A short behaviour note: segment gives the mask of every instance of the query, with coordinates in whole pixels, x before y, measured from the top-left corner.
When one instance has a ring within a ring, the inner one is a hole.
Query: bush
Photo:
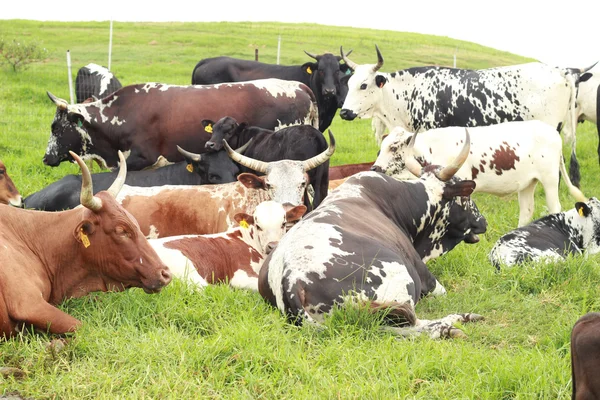
[[[35,41],[28,43],[18,41],[17,39],[9,40],[2,38],[0,41],[0,64],[7,64],[11,66],[14,72],[18,72],[18,70],[27,68],[28,64],[43,60],[46,56],[48,52],[47,49],[41,47],[39,42]]]

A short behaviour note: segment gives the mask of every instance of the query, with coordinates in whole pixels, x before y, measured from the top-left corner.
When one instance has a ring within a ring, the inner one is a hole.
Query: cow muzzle
[[[370,169],[372,171],[380,173],[385,173],[385,172],[382,167],[381,167],[377,165],[373,165]]]
[[[172,279],[172,275],[169,269],[165,266],[160,272],[158,279],[150,283],[143,282],[143,288],[144,292],[149,294],[158,293],[162,290],[163,287],[170,283]]]
[[[205,149],[211,151],[217,151],[221,149],[222,149],[222,145],[220,145],[212,141],[209,141],[205,143]]]
[[[340,117],[345,120],[354,120],[357,116],[357,114],[352,111],[348,109],[342,109],[340,112]]]
[[[59,157],[46,154],[45,154],[43,158],[43,163],[48,166],[54,167],[58,166],[61,162],[62,161]]]

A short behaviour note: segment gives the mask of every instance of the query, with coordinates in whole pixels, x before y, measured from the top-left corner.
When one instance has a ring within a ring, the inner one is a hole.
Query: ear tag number
[[[312,74],[312,69],[309,67],[308,66],[306,70],[308,74]]]
[[[187,164],[186,169],[188,172],[192,173],[193,171],[193,165],[191,164]]]
[[[208,125],[205,127],[205,131],[208,133],[211,133],[212,135],[213,131],[212,125]]]
[[[241,220],[239,224],[241,228],[247,229],[249,226],[248,222],[245,220]]]
[[[88,248],[90,245],[91,244],[88,237],[83,231],[84,230],[80,230],[80,238],[85,248]]]
[[[578,210],[579,215],[583,217],[584,216],[583,207],[580,207]]]

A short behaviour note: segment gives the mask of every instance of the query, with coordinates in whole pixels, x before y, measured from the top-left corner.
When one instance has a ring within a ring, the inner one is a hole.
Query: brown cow
[[[54,306],[67,298],[77,298],[94,291],[122,290],[131,287],[141,287],[148,293],[158,293],[171,279],[171,273],[143,236],[136,221],[113,199],[125,181],[126,165],[123,155],[119,154],[121,160],[120,174],[107,192],[101,192],[94,196],[89,171],[83,161],[75,154],[70,153],[82,170],[81,207],[61,212],[48,212],[18,209],[11,207],[0,207],[0,308],[0,337],[12,337],[23,324],[32,325],[37,329],[57,334],[75,331],[82,323]]]
[[[4,204],[8,204],[17,207],[23,207],[22,198],[20,194],[16,188],[12,180],[8,174],[4,163],[0,160],[0,203]]]
[[[352,164],[348,164],[329,167],[329,180],[336,180],[346,178],[359,172],[366,171],[370,170],[374,162],[368,162],[366,163]]]
[[[600,398],[600,376],[598,372],[600,368],[600,313],[594,312],[590,312],[580,318],[574,325],[571,336],[572,394],[572,400],[596,399]]]

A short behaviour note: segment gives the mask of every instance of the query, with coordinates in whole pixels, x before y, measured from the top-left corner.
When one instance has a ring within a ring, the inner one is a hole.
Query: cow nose
[[[377,165],[373,165],[370,169],[372,171],[373,171],[377,172],[382,173],[384,172],[382,168],[381,167]]]
[[[335,94],[335,89],[328,88],[324,88],[323,91],[323,95],[326,96],[331,96]]]
[[[267,255],[271,253],[275,248],[277,246],[278,242],[274,241],[267,243],[266,249],[265,251]]]
[[[214,149],[215,145],[215,143],[210,141],[205,143],[205,148],[208,149]]]
[[[351,120],[355,119],[357,115],[355,113],[348,109],[342,109],[340,112],[340,117],[345,120]]]
[[[172,275],[170,271],[166,266],[161,272],[161,283],[163,283],[163,287],[164,286],[171,282],[172,278]]]

